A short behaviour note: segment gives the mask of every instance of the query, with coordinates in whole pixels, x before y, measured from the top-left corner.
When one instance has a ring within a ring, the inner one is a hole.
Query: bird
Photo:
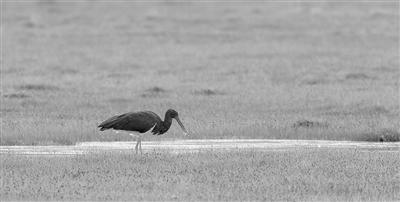
[[[99,124],[98,127],[102,131],[110,129],[116,130],[117,134],[121,131],[126,132],[133,137],[136,137],[137,142],[135,147],[136,155],[138,152],[139,148],[141,154],[142,152],[141,142],[145,133],[150,131],[154,135],[162,135],[168,131],[172,123],[172,119],[175,119],[178,123],[183,131],[185,136],[189,134],[180,120],[179,116],[177,111],[173,109],[168,109],[165,114],[164,122],[156,113],[150,111],[146,111],[130,112],[119,115],[113,116]]]

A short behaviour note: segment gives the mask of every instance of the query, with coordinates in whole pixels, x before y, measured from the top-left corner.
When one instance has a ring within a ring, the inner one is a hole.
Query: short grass
[[[1,16],[1,118],[1,145],[20,145],[73,144],[78,141],[98,141],[129,140],[129,137],[112,135],[100,136],[96,125],[111,116],[129,111],[150,110],[162,115],[169,107],[177,110],[193,138],[265,138],[394,141],[399,139],[400,118],[399,101],[399,5],[398,1],[372,2],[339,2],[335,1],[309,2],[304,1],[263,3],[257,2],[240,3],[204,2],[181,2],[159,1],[151,3],[136,2],[84,1],[2,1]],[[183,138],[175,123],[168,135],[156,138]],[[296,124],[303,121],[316,123],[308,126]]]
[[[123,200],[135,201],[139,200],[152,201],[218,201],[222,200],[233,201],[272,201],[391,201],[400,200],[400,165],[399,152],[374,152],[351,150],[310,149],[310,150],[267,152],[240,151],[234,152],[205,152],[190,154],[147,153],[141,156],[111,153],[71,157],[57,157],[1,156],[0,197],[3,200]]]

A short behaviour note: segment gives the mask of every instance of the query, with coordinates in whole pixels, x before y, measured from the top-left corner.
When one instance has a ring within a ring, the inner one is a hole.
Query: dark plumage
[[[103,122],[99,125],[100,131],[102,131],[110,129],[121,130],[129,132],[145,133],[152,129],[151,133],[154,135],[159,135],[163,134],[168,131],[172,123],[172,119],[176,119],[181,127],[185,134],[187,134],[187,132],[180,120],[177,112],[173,109],[169,109],[165,114],[164,122],[158,115],[153,112],[149,111],[131,112],[111,117]],[[136,152],[139,144],[141,148],[141,140],[142,136],[140,134],[136,147]]]

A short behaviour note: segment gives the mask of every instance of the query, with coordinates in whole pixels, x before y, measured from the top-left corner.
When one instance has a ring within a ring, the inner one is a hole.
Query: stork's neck
[[[166,132],[171,126],[172,122],[172,118],[166,114],[165,113],[165,117],[163,123],[163,125]]]

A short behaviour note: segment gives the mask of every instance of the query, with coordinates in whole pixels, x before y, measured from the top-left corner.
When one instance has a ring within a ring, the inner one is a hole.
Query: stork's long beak
[[[181,126],[182,131],[183,129],[184,135],[188,135],[188,133],[184,126],[180,120],[178,116],[175,117],[175,118],[180,126]]]

